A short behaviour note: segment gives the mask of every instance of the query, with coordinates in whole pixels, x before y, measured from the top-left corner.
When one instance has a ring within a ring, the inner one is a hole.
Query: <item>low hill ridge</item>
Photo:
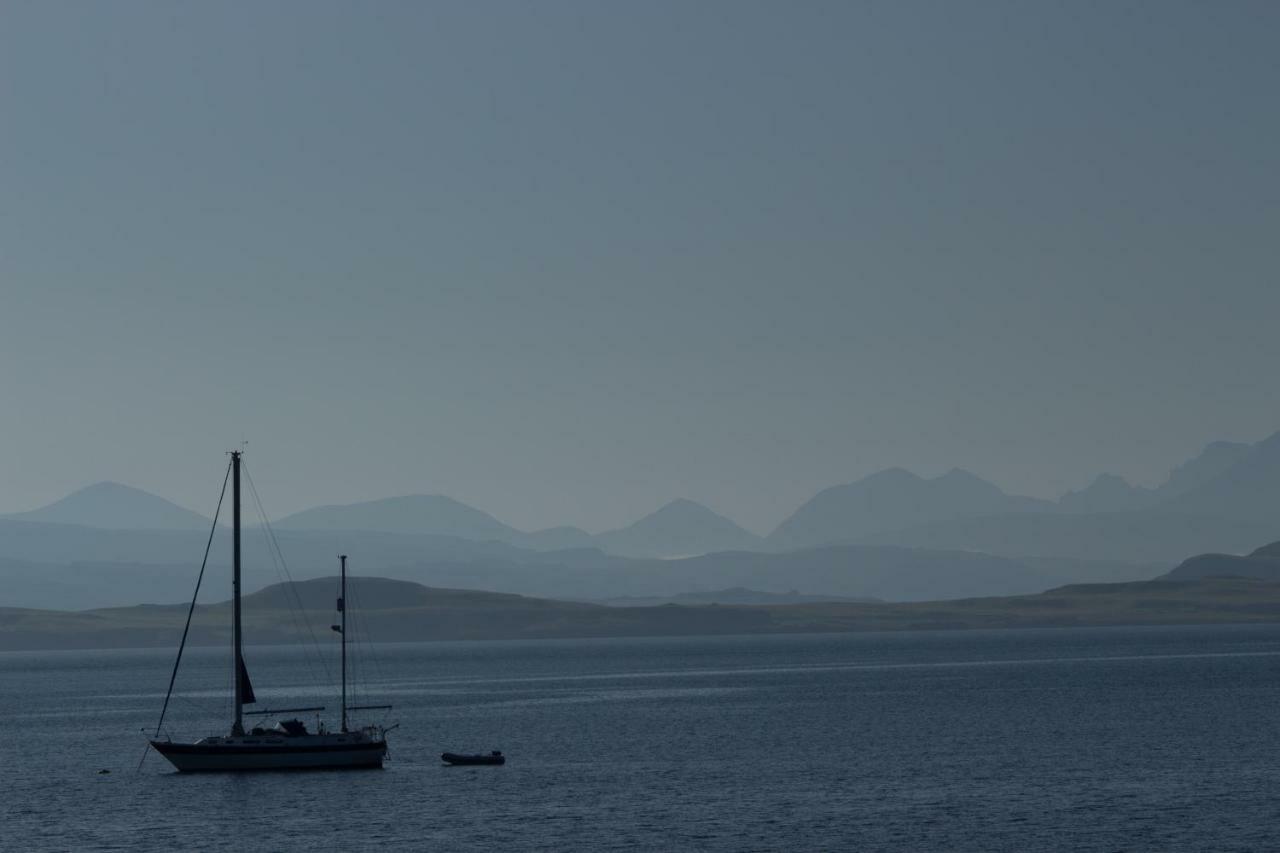
[[[428,601],[433,593],[452,592],[455,598],[421,606],[368,610],[364,624],[370,636],[381,642],[477,639],[495,640],[594,637],[680,636],[811,632],[1070,627],[1098,625],[1157,625],[1270,622],[1280,619],[1280,584],[1240,578],[1212,578],[1196,581],[1154,581],[1112,584],[1073,584],[1030,595],[903,603],[830,602],[752,605],[678,605],[619,607],[425,589],[414,595]],[[110,610],[75,612],[0,607],[0,650],[148,647],[172,647],[187,613],[184,607],[135,606]],[[327,628],[332,612],[304,611],[310,629],[286,617],[286,609],[245,608],[245,631],[249,644],[302,642],[309,629],[336,643]],[[225,607],[198,608],[188,644],[226,648],[230,631]]]
[[[1246,555],[1214,553],[1199,554],[1186,560],[1162,577],[1169,580],[1192,581],[1213,578],[1250,578],[1268,581],[1280,581],[1280,540],[1261,547]]]
[[[371,576],[349,577],[347,581],[347,600],[349,609],[366,611],[429,607],[536,607],[560,602],[508,593],[427,586],[411,581]],[[273,584],[243,597],[242,605],[245,609],[286,610],[299,605],[309,611],[335,611],[340,580],[337,575],[300,581]],[[228,600],[211,606],[227,607],[232,603]],[[597,605],[582,604],[583,608]]]

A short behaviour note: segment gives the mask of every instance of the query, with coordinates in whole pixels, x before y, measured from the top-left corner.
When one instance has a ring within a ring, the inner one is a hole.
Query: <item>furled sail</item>
[[[238,674],[240,686],[242,704],[252,704],[256,703],[256,699],[243,658],[238,658]]]

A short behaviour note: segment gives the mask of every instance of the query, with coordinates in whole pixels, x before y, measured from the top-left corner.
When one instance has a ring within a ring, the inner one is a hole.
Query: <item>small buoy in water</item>
[[[98,771],[98,775],[110,774],[111,771],[108,769],[101,769]]]

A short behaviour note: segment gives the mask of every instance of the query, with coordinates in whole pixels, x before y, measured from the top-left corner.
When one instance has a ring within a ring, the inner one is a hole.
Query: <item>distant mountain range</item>
[[[594,535],[569,526],[523,532],[480,510],[442,495],[416,495],[309,509],[274,522],[279,542],[299,578],[330,572],[337,552],[351,553],[361,569],[438,585],[583,599],[626,596],[669,597],[741,586],[766,593],[916,599],[1033,591],[1049,584],[1151,577],[1195,553],[1245,554],[1280,536],[1280,440],[1280,433],[1254,445],[1218,441],[1172,471],[1166,482],[1152,489],[1134,487],[1115,475],[1102,475],[1086,488],[1052,501],[1012,495],[972,473],[957,469],[930,479],[896,467],[818,493],[764,538],[694,501],[678,499],[627,526]],[[88,607],[136,600],[173,601],[186,597],[190,567],[199,559],[210,522],[206,517],[129,486],[101,482],[39,509],[0,518],[0,581],[29,600]],[[248,529],[245,537],[246,561],[258,566],[274,565],[264,530]],[[227,546],[222,535],[214,538],[213,560],[226,560]]]
[[[1173,562],[1198,551],[1245,552],[1280,535],[1280,433],[1254,445],[1217,441],[1172,471],[1166,482],[1154,489],[1135,488],[1116,475],[1101,475],[1086,489],[1066,494],[1057,503],[1007,495],[993,485],[961,470],[928,481],[894,468],[849,485],[824,490],[766,538],[766,547],[791,548],[840,541],[974,551],[1018,557],[1045,556],[1091,560],[1103,559],[1143,562]]]
[[[1053,511],[1052,502],[1008,495],[994,485],[967,471],[955,469],[937,478],[925,479],[901,468],[892,468],[871,475],[854,483],[828,488],[803,505],[764,541],[770,550],[785,550],[840,541],[854,541],[871,534],[908,527],[914,524],[959,516],[1019,512]]]
[[[1058,501],[1059,510],[1071,513],[1098,513],[1123,512],[1145,508],[1155,502],[1158,491],[1131,485],[1121,476],[1110,474],[1101,474],[1089,485],[1083,489],[1066,493]]]
[[[1101,474],[1085,489],[1063,495],[1058,505],[1066,511],[1088,513],[1119,512],[1149,508],[1202,487],[1245,459],[1253,449],[1252,445],[1230,442],[1215,442],[1210,444],[1197,456],[1174,469],[1162,485],[1154,489],[1133,486],[1117,475]]]
[[[1161,505],[1162,509],[1184,513],[1273,522],[1280,520],[1280,432],[1251,447],[1234,462],[1221,470],[1218,474],[1191,488],[1175,495]]]
[[[415,495],[347,505],[320,507],[289,516],[275,523],[276,529],[333,531],[356,530],[418,535],[445,535],[477,541],[495,541],[533,550],[560,550],[593,546],[617,555],[644,557],[672,557],[755,547],[759,538],[700,504],[683,498],[671,502],[627,527],[592,535],[573,527],[559,527],[527,533],[500,522],[495,517],[442,495]]]
[[[569,525],[526,533],[504,523],[487,513],[443,495],[412,495],[351,504],[315,507],[271,522],[275,530],[286,531],[387,533],[404,536],[441,536],[480,542],[497,542],[531,550],[546,551],[596,547],[619,556],[670,557],[758,547],[760,538],[702,505],[686,499],[675,500],[628,526],[594,535]],[[0,521],[71,525],[109,530],[208,531],[210,519],[142,490],[112,482],[103,482],[85,488],[47,506],[32,511],[0,516]]]
[[[843,544],[788,552],[721,552],[685,558],[634,558],[609,555],[595,548],[539,552],[495,542],[480,543],[453,537],[362,532],[278,531],[277,538],[290,572],[278,568],[262,531],[245,531],[244,550],[246,590],[291,578],[301,580],[332,573],[338,552],[352,554],[352,570],[431,585],[577,600],[601,600],[622,597],[666,597],[741,587],[768,593],[894,600],[920,600],[1039,591],[1062,583],[1146,579],[1168,569],[1168,565],[1010,557],[945,550]],[[24,607],[85,609],[139,602],[174,603],[189,599],[205,543],[203,532],[111,531],[72,526],[0,521],[0,586],[6,590],[5,604]],[[228,594],[229,535],[216,535],[204,584],[204,597]]]

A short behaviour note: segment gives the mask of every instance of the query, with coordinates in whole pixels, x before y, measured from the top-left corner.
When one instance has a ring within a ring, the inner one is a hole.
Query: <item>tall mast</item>
[[[233,487],[233,565],[234,661],[234,720],[231,735],[240,736],[244,734],[243,723],[243,679],[241,609],[241,500],[240,481],[241,451],[232,451]]]
[[[341,688],[342,692],[341,701],[342,709],[341,730],[344,734],[348,731],[347,712],[346,667],[347,658],[346,653],[346,611],[345,607],[346,589],[346,567],[347,555],[340,555],[341,569],[340,596],[337,602],[338,609],[341,614],[341,628],[340,632],[341,638]]]

